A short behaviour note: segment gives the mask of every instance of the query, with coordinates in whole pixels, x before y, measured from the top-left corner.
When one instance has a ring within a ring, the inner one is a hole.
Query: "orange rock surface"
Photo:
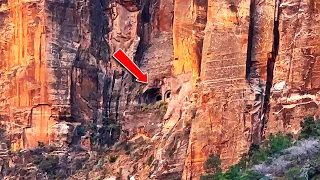
[[[2,52],[0,56],[1,60],[1,79],[0,81],[2,89],[1,94],[1,105],[0,112],[3,117],[6,117],[5,121],[0,121],[6,125],[13,137],[12,146],[13,150],[38,146],[38,141],[49,143],[49,138],[47,134],[53,119],[51,118],[52,114],[49,104],[47,88],[48,88],[47,82],[48,74],[46,68],[46,39],[45,30],[44,1],[23,1],[9,0],[8,3],[2,3],[1,6],[3,8],[1,15],[5,23],[0,26],[2,36],[7,38],[1,38],[0,45]]]

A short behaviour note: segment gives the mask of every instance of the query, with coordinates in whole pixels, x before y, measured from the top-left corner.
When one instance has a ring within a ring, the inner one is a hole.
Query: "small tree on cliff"
[[[204,168],[207,173],[220,173],[222,171],[220,167],[221,163],[221,161],[220,157],[213,154],[210,154],[209,158],[208,158],[204,164]]]
[[[38,147],[41,148],[45,147],[45,146],[44,142],[42,142],[38,141]]]
[[[301,132],[299,136],[299,139],[307,139],[311,137],[316,137],[316,138],[320,136],[320,119],[318,120],[314,120],[316,119],[312,116],[307,116],[309,117],[304,118],[304,121],[300,123],[301,129],[302,127]]]

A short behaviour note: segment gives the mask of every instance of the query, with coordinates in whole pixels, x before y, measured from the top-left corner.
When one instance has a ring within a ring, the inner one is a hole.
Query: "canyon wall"
[[[47,65],[47,38],[45,34],[46,29],[45,24],[46,18],[42,12],[44,9],[44,1],[1,1],[1,37],[1,68],[1,123],[4,123],[11,135],[12,141],[12,149],[18,149],[32,147],[37,145],[37,140],[43,142],[48,143],[48,135],[49,127],[53,125],[56,120],[56,116],[59,110],[52,107],[50,95],[48,91],[49,86],[48,81],[49,76]]]
[[[145,168],[126,172],[142,179],[149,177],[161,179],[198,179],[203,171],[203,164],[210,154],[219,155],[222,160],[222,168],[226,169],[238,161],[242,153],[246,153],[252,143],[259,143],[271,133],[282,131],[296,136],[300,129],[300,123],[306,115],[314,115],[319,117],[320,101],[320,32],[320,0],[292,0],[283,2],[279,0],[232,0],[228,1],[208,0],[158,0],[124,1],[90,0],[86,1],[64,0],[0,0],[0,123],[7,131],[12,150],[34,148],[40,143],[69,147],[79,143],[72,138],[77,136],[76,128],[83,125],[96,126],[95,138],[91,138],[90,148],[105,145],[110,146],[119,140],[133,139],[142,134],[150,139],[150,152],[156,158],[144,174]],[[123,49],[129,57],[149,75],[149,83],[145,85],[136,83],[134,77],[112,58],[112,54],[119,48]],[[157,101],[167,102],[168,108],[162,120],[151,110],[146,116],[143,111],[138,111],[137,107],[153,104]],[[115,123],[121,126],[121,133],[109,133],[109,127]]]
[[[319,64],[319,45],[320,29],[319,24],[320,20],[319,13],[320,1],[292,1],[290,2],[284,2],[279,5],[279,15],[277,20],[278,40],[279,48],[274,67],[273,82],[270,101],[270,117],[267,123],[268,132],[274,132],[279,131],[292,132],[296,135],[301,127],[299,123],[304,116],[316,114],[319,118]]]

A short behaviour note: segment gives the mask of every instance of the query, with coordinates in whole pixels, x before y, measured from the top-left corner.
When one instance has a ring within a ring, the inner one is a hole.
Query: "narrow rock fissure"
[[[271,90],[273,82],[274,72],[274,67],[275,63],[278,53],[280,37],[279,28],[279,18],[280,12],[279,8],[281,3],[281,0],[276,0],[275,9],[274,23],[273,32],[273,41],[272,52],[268,53],[267,64],[267,76],[265,94],[263,105],[262,130],[261,128],[262,133],[261,133],[263,138],[266,129],[266,125],[268,118],[270,110],[270,100]]]
[[[151,26],[151,20],[152,20],[150,11],[151,1],[152,0],[148,0],[144,3],[146,4],[142,6],[143,8],[139,18],[138,27],[137,33],[140,40],[133,58],[134,58],[134,62],[140,67],[142,64],[143,55],[146,49],[149,42],[150,37],[151,33],[150,34]],[[136,79],[132,74],[131,77],[132,82],[134,82],[137,80]]]
[[[141,13],[141,20],[145,23],[150,23],[151,18],[150,9],[150,1],[152,0],[148,0],[146,1]]]
[[[247,80],[249,79],[249,75],[251,71],[252,62],[251,58],[252,58],[251,52],[253,47],[253,43],[254,29],[254,24],[255,0],[251,0],[250,5],[250,19],[249,23],[248,40],[247,50],[246,69],[246,76],[245,76]]]
[[[201,32],[197,34],[197,38],[200,40],[197,43],[197,47],[198,47],[196,55],[197,55],[197,59],[198,61],[196,65],[197,71],[197,76],[200,76],[201,72],[201,68],[202,54],[204,43],[204,31],[207,25],[207,21],[208,5],[209,4],[208,0],[203,0],[199,1],[196,1],[194,2],[197,7],[198,11],[199,11],[195,22],[198,26],[200,31]],[[189,52],[189,49],[188,50]]]
[[[137,48],[134,58],[134,61],[140,66],[142,63],[143,54],[148,45],[151,33],[150,34],[151,19],[151,15],[150,10],[151,0],[147,0],[144,5],[141,13],[140,16],[138,32],[138,36],[140,37],[140,41]],[[134,77],[133,79],[135,79]]]

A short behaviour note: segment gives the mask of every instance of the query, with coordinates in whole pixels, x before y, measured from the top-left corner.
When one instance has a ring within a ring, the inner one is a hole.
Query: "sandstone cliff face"
[[[320,104],[320,32],[320,0],[296,0],[283,1],[279,0],[233,0],[229,1],[207,0],[165,0],[123,1],[92,0],[86,1],[64,0],[0,0],[0,121],[10,138],[11,150],[28,149],[38,146],[38,142],[66,148],[79,144],[89,149],[94,149],[100,146],[110,146],[116,142],[135,141],[141,137],[149,144],[136,162],[127,157],[114,166],[122,167],[122,178],[128,175],[140,179],[148,177],[162,179],[198,179],[203,170],[203,163],[210,154],[218,154],[223,161],[222,165],[224,169],[237,162],[241,154],[247,151],[252,143],[258,143],[271,133],[281,131],[298,134],[300,121],[307,115],[319,115]],[[145,85],[135,83],[135,79],[112,58],[112,54],[121,47],[149,76],[149,83]],[[168,107],[164,117],[158,108],[167,106],[153,106],[156,101],[166,102]],[[83,126],[94,127],[79,137],[78,129]],[[146,158],[152,155],[155,159],[146,167]],[[118,175],[120,170],[116,168],[113,173]]]
[[[56,117],[52,116],[59,112],[51,108],[48,90],[48,74],[46,60],[47,54],[45,53],[47,49],[46,43],[47,41],[45,34],[45,17],[43,13],[44,5],[42,1],[1,1],[1,17],[2,21],[1,26],[1,58],[1,112],[2,122],[7,126],[6,129],[10,132],[13,139],[12,144],[13,149],[36,146],[38,142],[34,139],[48,143],[48,134],[49,128],[54,122]],[[22,139],[26,139],[24,142]]]
[[[278,18],[279,28],[278,26],[279,34],[279,47],[278,54],[275,65],[272,91],[270,119],[268,125],[269,131],[272,132],[279,130],[297,133],[299,129],[299,119],[309,114],[316,114],[319,116],[319,65],[319,25],[319,1],[293,1],[290,3],[284,3],[280,4],[280,8],[281,12]]]

